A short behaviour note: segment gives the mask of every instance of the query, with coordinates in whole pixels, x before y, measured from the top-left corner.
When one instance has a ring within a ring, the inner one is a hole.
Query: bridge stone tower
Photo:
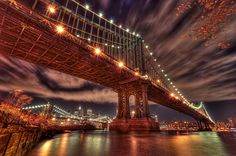
[[[148,101],[147,91],[150,84],[146,81],[142,80],[129,80],[131,81],[121,82],[118,90],[117,91],[118,95],[117,112],[116,117],[110,125],[109,128],[111,130],[119,130],[123,131],[136,130],[159,130],[159,125],[154,119],[150,117]],[[130,110],[129,97],[133,95],[135,98],[135,113],[133,118],[131,118]]]

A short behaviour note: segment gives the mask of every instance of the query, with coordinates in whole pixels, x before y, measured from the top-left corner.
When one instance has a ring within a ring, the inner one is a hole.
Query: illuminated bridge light
[[[150,55],[152,56],[153,54],[151,51]]]
[[[49,5],[48,7],[48,11],[53,14],[54,12],[55,14],[56,10],[54,6],[53,5]]]
[[[124,63],[122,62],[118,62],[118,66],[119,68],[123,68],[124,67]]]
[[[175,96],[174,93],[171,93],[170,96],[173,97]]]
[[[111,23],[115,22],[111,19],[110,22]]]
[[[150,78],[149,77],[147,74],[143,77],[146,79]]]
[[[155,63],[157,60],[158,59],[154,59]]]
[[[100,55],[101,54],[101,50],[99,48],[95,48],[94,52],[96,55]]]
[[[86,3],[85,7],[87,10],[91,7],[87,4]]]
[[[119,25],[119,28],[122,28],[122,25]]]
[[[99,17],[103,17],[103,13],[99,13]]]
[[[56,28],[56,32],[60,34],[62,34],[65,30],[65,28],[61,25],[57,25]]]
[[[147,49],[150,47],[147,45],[144,47]]]
[[[139,76],[139,72],[136,71],[135,74],[137,76]]]
[[[127,27],[126,31],[129,32],[130,31]]]
[[[160,83],[160,80],[158,78],[157,82]]]

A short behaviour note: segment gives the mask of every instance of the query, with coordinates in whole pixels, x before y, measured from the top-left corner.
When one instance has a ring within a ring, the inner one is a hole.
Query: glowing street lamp
[[[99,48],[95,48],[94,52],[96,55],[100,55],[101,54],[101,50]]]
[[[65,30],[65,28],[61,25],[57,25],[56,28],[56,32],[60,34],[64,32]]]
[[[118,62],[118,66],[119,68],[123,68],[124,67],[124,63],[122,62]]]
[[[99,16],[100,18],[103,17],[103,13],[99,13]]]
[[[135,115],[135,113],[134,109],[131,113],[131,114],[134,119]]]
[[[88,4],[86,4],[85,7],[87,10],[90,8]]]
[[[53,5],[49,5],[48,8],[49,13],[53,13],[52,14],[56,12],[56,10],[54,6]]]

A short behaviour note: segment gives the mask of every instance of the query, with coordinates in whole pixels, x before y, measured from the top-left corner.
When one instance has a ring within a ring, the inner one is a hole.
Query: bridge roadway
[[[7,1],[0,1],[0,52],[7,55],[35,64],[41,65],[41,66],[55,70],[80,78],[103,85],[104,86],[111,88],[117,93],[121,85],[127,82],[146,83],[148,84],[147,95],[148,100],[170,108],[190,116],[197,120],[212,123],[208,116],[196,110],[179,100],[170,97],[170,92],[164,88],[156,84],[149,79],[135,74],[135,71],[127,67],[119,68],[119,61],[103,53],[99,55],[95,55],[94,51],[96,47],[92,46],[86,42],[67,32],[58,35],[55,31],[56,25],[45,18],[27,8],[22,5],[22,6],[9,5]]]

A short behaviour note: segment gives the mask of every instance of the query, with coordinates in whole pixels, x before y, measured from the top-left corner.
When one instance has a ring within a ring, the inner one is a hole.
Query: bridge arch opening
[[[134,118],[135,116],[135,95],[130,95],[128,101],[129,99],[129,107],[131,118]]]

